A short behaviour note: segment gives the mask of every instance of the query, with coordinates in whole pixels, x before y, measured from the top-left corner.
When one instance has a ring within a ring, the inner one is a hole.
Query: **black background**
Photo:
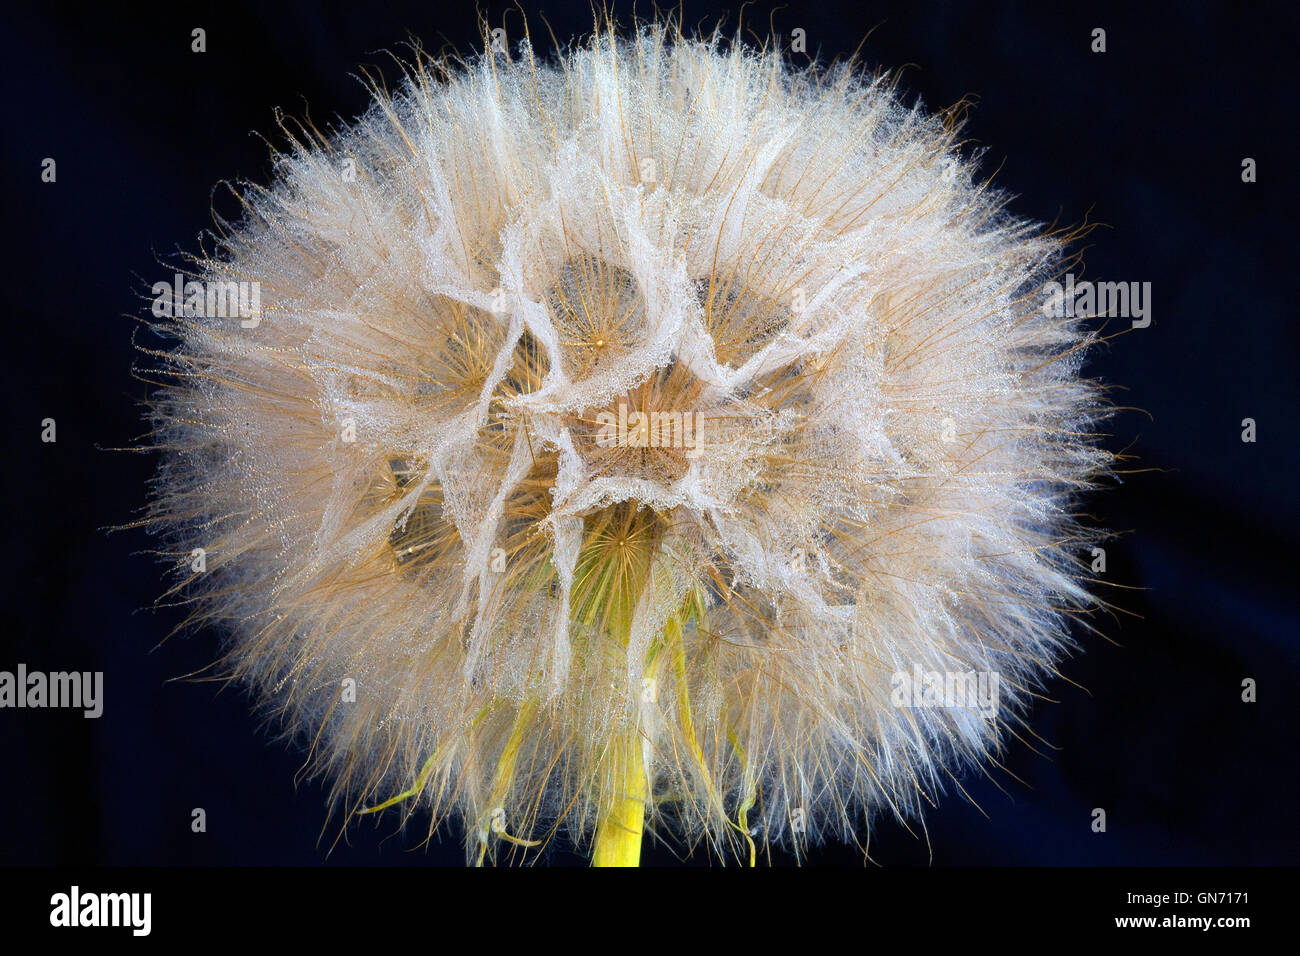
[[[1098,623],[1115,644],[1087,636],[1034,714],[1035,729],[1059,751],[1013,744],[996,782],[972,772],[962,782],[978,807],[952,791],[913,833],[882,819],[871,838],[871,858],[884,865],[971,864],[1205,865],[1297,862],[1295,565],[1300,522],[1295,500],[1297,137],[1297,15],[1291,3],[1241,10],[1234,4],[1008,6],[819,2],[772,13],[778,33],[802,27],[823,60],[862,48],[867,65],[905,69],[902,89],[936,109],[977,94],[966,135],[987,148],[984,171],[1015,196],[1012,212],[1042,221],[1100,222],[1084,258],[1088,278],[1153,283],[1153,326],[1122,335],[1092,359],[1087,371],[1126,390],[1109,444],[1137,456],[1138,472],[1091,502],[1100,523],[1126,533],[1108,545],[1107,598],[1129,612]],[[3,379],[8,439],[4,464],[0,669],[103,670],[106,714],[96,721],[68,711],[0,711],[0,864],[385,864],[462,863],[458,832],[422,848],[423,826],[395,834],[395,817],[351,827],[332,851],[321,784],[295,780],[303,755],[262,727],[243,691],[179,679],[215,658],[220,636],[206,632],[158,644],[181,619],[175,610],[148,610],[163,586],[146,534],[105,530],[134,518],[154,460],[114,450],[142,434],[130,338],[147,292],[210,223],[213,186],[224,178],[266,181],[273,107],[323,120],[356,116],[367,102],[355,68],[380,63],[412,33],[435,50],[446,40],[464,52],[479,44],[474,7],[425,2],[170,7],[19,5],[0,15],[0,69],[4,69]],[[550,44],[540,11],[560,39],[591,29],[586,4],[524,3],[536,44]],[[814,850],[811,863],[861,863],[855,847]],[[684,20],[712,25],[725,7],[690,2]],[[744,21],[766,34],[770,6],[749,4]],[[207,809],[208,833],[190,832],[191,807]],[[190,53],[191,28],[207,29],[207,53]],[[1092,28],[1107,29],[1108,52],[1090,53]],[[40,421],[57,419],[58,443],[40,442]],[[39,181],[44,156],[58,160],[56,184]],[[1240,702],[1244,677],[1258,680],[1259,702]],[[1259,182],[1241,182],[1241,160],[1257,159]],[[1240,441],[1242,418],[1258,421],[1257,443]],[[1107,833],[1091,832],[1092,808],[1107,810]],[[671,848],[648,847],[646,862],[673,862]],[[504,19],[512,40],[522,32],[517,10]],[[483,8],[494,26],[508,7]]]

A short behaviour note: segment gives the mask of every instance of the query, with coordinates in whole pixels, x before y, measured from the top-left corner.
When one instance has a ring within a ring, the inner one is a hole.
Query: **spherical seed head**
[[[422,59],[354,124],[325,134],[301,128],[277,159],[274,185],[243,189],[245,216],[198,265],[206,282],[258,282],[262,310],[252,319],[192,316],[159,326],[176,337],[152,411],[164,457],[151,512],[182,549],[205,548],[207,569],[187,582],[200,618],[229,626],[229,668],[305,739],[346,815],[411,790],[407,804],[461,819],[471,855],[563,833],[582,843],[626,777],[628,740],[640,741],[651,825],[721,849],[761,841],[855,838],[878,809],[907,818],[933,799],[963,761],[988,757],[1022,718],[1026,697],[1068,644],[1067,617],[1091,603],[1074,565],[1085,534],[1070,517],[1071,501],[1109,462],[1089,433],[1102,408],[1096,387],[1077,373],[1087,334],[1077,319],[1044,313],[1040,289],[1060,264],[1061,241],[1009,216],[957,148],[953,124],[902,104],[890,81],[842,67],[796,71],[775,52],[687,39],[654,24],[625,39],[607,31],[547,64],[524,47],[454,65]],[[995,675],[993,701],[900,694],[921,675]]]

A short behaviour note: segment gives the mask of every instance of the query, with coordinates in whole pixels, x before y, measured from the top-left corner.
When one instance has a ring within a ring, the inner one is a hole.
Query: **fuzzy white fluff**
[[[1089,432],[1104,406],[1077,368],[1089,335],[1074,318],[1046,316],[1040,287],[1058,271],[1062,241],[1010,216],[957,147],[954,124],[903,104],[889,81],[844,67],[799,72],[771,52],[690,40],[653,25],[626,40],[605,32],[549,64],[523,51],[453,64],[424,60],[353,125],[326,133],[298,127],[269,188],[244,187],[246,214],[197,265],[200,279],[260,282],[261,322],[195,317],[159,324],[179,341],[158,363],[170,380],[154,399],[157,442],[165,453],[152,512],[183,554],[206,548],[207,569],[183,582],[198,621],[223,623],[233,636],[226,663],[304,740],[347,815],[415,786],[434,821],[457,815],[472,854],[560,833],[582,844],[610,781],[610,741],[635,733],[648,756],[651,827],[723,851],[765,841],[861,838],[874,811],[913,817],[969,758],[987,762],[1020,727],[1028,697],[1068,644],[1068,618],[1091,603],[1078,560],[1086,539],[1071,517],[1072,501],[1108,464]],[[618,405],[701,413],[700,450],[605,448],[592,440],[595,414]],[[891,700],[896,673],[996,672],[1002,696],[993,720],[973,705],[906,708]],[[628,576],[626,585],[593,583],[603,566]]]

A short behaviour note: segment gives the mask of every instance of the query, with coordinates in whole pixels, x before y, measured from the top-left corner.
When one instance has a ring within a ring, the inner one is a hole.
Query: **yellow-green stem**
[[[647,777],[640,736],[634,732],[615,742],[610,755],[612,768],[608,793],[603,798],[598,821],[592,865],[599,867],[634,867],[639,865],[647,795]]]

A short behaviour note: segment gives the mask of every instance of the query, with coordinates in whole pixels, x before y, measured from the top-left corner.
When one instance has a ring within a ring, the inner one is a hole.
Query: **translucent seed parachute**
[[[1073,502],[1110,464],[1091,432],[1106,406],[1078,368],[1092,332],[1043,310],[1042,286],[1062,268],[1063,239],[1010,216],[959,146],[955,121],[904,104],[891,81],[844,65],[796,70],[775,50],[686,38],[661,23],[622,37],[610,29],[544,63],[527,46],[457,62],[418,57],[394,92],[375,84],[372,107],[353,124],[328,131],[287,123],[271,186],[241,186],[242,219],[220,225],[216,249],[194,261],[196,281],[258,284],[261,304],[252,319],[192,314],[155,323],[175,346],[154,352],[153,436],[163,456],[148,515],[182,557],[201,547],[206,564],[177,583],[201,622],[231,635],[225,667],[306,742],[344,817],[383,806],[458,821],[470,859],[518,858],[558,836],[612,862],[633,862],[641,829],[746,862],[764,845],[863,839],[876,812],[911,819],[972,763],[988,764],[1023,727],[1028,700],[1069,645],[1068,620],[1092,604],[1078,560],[1089,534],[1073,520]],[[996,711],[969,700],[917,707],[898,700],[899,674],[998,675]]]

